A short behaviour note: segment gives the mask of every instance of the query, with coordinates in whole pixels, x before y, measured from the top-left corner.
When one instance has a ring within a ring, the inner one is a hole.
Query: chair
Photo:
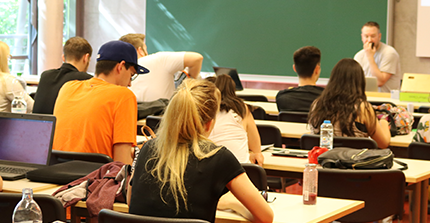
[[[61,202],[56,198],[50,195],[42,194],[34,194],[33,198],[42,210],[43,222],[52,222],[58,220],[66,222],[66,212]],[[18,202],[22,199],[22,195],[18,193],[8,193],[2,192],[0,195],[0,222],[5,223],[12,223],[12,217],[14,209]]]
[[[428,106],[421,106],[419,107],[417,112],[420,113],[430,113],[430,107]]]
[[[237,95],[237,96],[245,101],[264,102],[268,102],[268,100],[266,96],[262,95]]]
[[[288,111],[280,111],[278,117],[278,121],[292,122],[299,123],[307,123],[308,116],[308,112],[304,112]]]
[[[350,170],[328,169],[318,169],[319,173],[318,186],[318,196],[325,197],[359,200],[365,201],[365,207],[353,213],[337,220],[343,222],[370,222],[379,220],[395,214],[394,219],[402,219],[403,215],[403,210],[405,195],[405,177],[402,171],[393,169],[383,170]]]
[[[257,189],[261,191],[266,190],[267,190],[267,178],[265,170],[260,166],[256,164],[246,163],[241,163],[242,167],[245,169],[246,173],[251,181]]]
[[[279,128],[273,125],[259,124],[256,125],[260,136],[261,144],[262,145],[267,145],[274,144],[275,147],[282,147],[282,136],[280,131]]]
[[[160,116],[147,116],[146,119],[146,125],[148,126],[156,133],[157,128],[158,130],[159,124],[160,122],[162,117]],[[149,135],[151,134],[147,133],[145,134]]]
[[[430,160],[430,144],[422,142],[413,142],[409,144],[408,151],[408,158],[415,159]]]
[[[50,161],[50,165],[61,163],[73,160],[77,160],[93,162],[102,163],[108,163],[113,161],[113,159],[107,155],[106,154],[96,153],[73,152],[66,151],[52,150]]]
[[[348,147],[360,149],[363,148],[376,149],[378,148],[377,144],[373,139],[360,137],[341,137],[335,136],[333,139],[333,148],[338,147]],[[320,144],[320,135],[312,134],[305,134],[301,136],[300,141],[300,145],[301,149],[311,150],[315,146],[319,146]]]
[[[267,145],[274,144],[274,147],[282,147],[282,136],[280,130],[276,126],[270,125],[261,124],[257,124],[257,128],[260,136],[261,144],[262,145]],[[273,177],[268,177],[267,179],[267,183],[270,189],[279,189],[283,190],[288,186],[292,185],[298,182],[298,180],[294,179],[288,179]]]
[[[266,120],[266,111],[261,107],[257,106],[253,106],[253,109],[252,114],[254,119],[262,120]]]
[[[209,223],[208,221],[199,219],[174,218],[157,217],[137,215],[133,214],[119,212],[107,209],[102,209],[99,213],[98,218],[98,222],[101,223],[119,223],[117,222],[126,223],[189,223]]]

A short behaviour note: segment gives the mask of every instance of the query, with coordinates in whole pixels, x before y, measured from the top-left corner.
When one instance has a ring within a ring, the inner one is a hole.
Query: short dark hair
[[[97,76],[102,73],[106,75],[108,75],[115,67],[119,62],[115,61],[105,60],[100,60],[102,61],[97,61],[96,65],[95,74]],[[125,62],[125,68],[128,69],[132,66],[134,66],[133,64]]]
[[[63,48],[63,50],[64,56],[66,61],[75,60],[80,60],[84,55],[88,53],[91,57],[93,51],[91,46],[88,42],[88,41],[81,37],[77,36],[71,38],[67,40]]]
[[[379,31],[380,29],[380,27],[378,23],[373,21],[370,21],[366,23],[362,26],[362,28],[366,26],[371,27],[376,27]]]
[[[143,47],[145,36],[144,34],[134,33],[129,33],[131,34],[127,34],[119,38],[121,39],[118,40],[132,44],[136,49],[136,51],[139,47]]]
[[[305,46],[295,51],[293,57],[296,71],[299,76],[305,78],[310,78],[312,75],[315,69],[316,65],[320,63],[321,57],[321,53],[319,49],[313,46]]]

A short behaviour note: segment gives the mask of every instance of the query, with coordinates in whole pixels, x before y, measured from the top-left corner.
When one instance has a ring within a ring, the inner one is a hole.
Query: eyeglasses
[[[276,200],[276,196],[275,198],[274,196],[272,200],[269,200],[268,196],[268,192],[266,190],[262,190],[264,191],[261,191],[261,194],[266,201],[267,203],[271,203],[275,201]]]
[[[136,73],[131,76],[131,81],[134,81],[138,76],[138,74]]]

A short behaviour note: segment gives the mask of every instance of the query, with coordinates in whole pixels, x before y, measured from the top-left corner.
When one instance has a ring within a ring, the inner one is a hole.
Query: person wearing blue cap
[[[88,80],[80,81],[69,81],[61,88],[54,108],[54,114],[57,118],[56,131],[53,144],[53,150],[95,153],[101,153],[112,157],[114,161],[120,161],[127,164],[131,164],[134,152],[133,147],[136,146],[137,106],[136,98],[132,91],[127,88],[131,85],[131,81],[135,79],[137,75],[150,72],[145,68],[137,64],[137,54],[135,49],[131,44],[120,41],[110,41],[101,46],[98,52],[95,74],[95,77]]]

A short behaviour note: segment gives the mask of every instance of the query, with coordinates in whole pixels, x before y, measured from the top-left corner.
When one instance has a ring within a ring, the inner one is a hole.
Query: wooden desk
[[[37,193],[41,191],[45,191],[54,188],[58,187],[60,186],[56,184],[44,183],[34,182],[30,181],[27,179],[19,179],[21,180],[11,181],[4,180],[3,185],[3,192],[16,193],[22,193],[22,189],[25,188],[31,188],[33,189],[33,193]]]
[[[414,105],[414,109],[418,109],[421,106],[429,106],[430,108],[430,103],[418,102],[414,102],[400,101],[399,99],[395,99],[380,97],[367,97],[367,99],[369,102],[374,101],[380,101],[391,102],[399,106],[402,106],[406,108],[409,103],[413,103]]]
[[[258,89],[253,89],[245,88],[244,90],[240,91],[236,91],[236,95],[240,96],[241,95],[262,95],[266,96],[269,101],[274,101],[276,100],[276,96],[279,91],[279,90]],[[390,93],[376,92],[366,92],[366,95],[369,97],[377,97],[387,99],[387,98],[391,98],[391,94]]]
[[[274,202],[269,204],[275,213],[274,218],[274,222],[299,222],[303,223],[310,222],[330,222],[335,220],[360,209],[364,207],[364,202],[360,201],[341,199],[328,198],[318,197],[316,205],[303,205],[302,196],[298,195],[274,193],[269,193],[269,197],[273,197],[276,196],[277,198]],[[236,213],[225,211],[217,211],[216,216],[216,223],[229,222],[249,222],[244,218]],[[115,203],[113,209],[122,212],[128,212],[128,205],[121,203]],[[76,209],[86,209],[86,202],[80,202],[73,207]]]
[[[410,159],[396,158],[397,159],[408,164],[408,169],[404,171],[406,182],[411,184],[408,188],[411,192],[410,194],[411,222],[426,222],[427,216],[427,211],[428,189],[430,174],[430,161]],[[297,158],[273,156],[270,152],[263,152],[265,159],[263,166],[269,176],[288,177],[302,179],[303,171],[307,162],[307,158]],[[399,167],[396,163],[393,167],[394,169]]]
[[[300,137],[304,134],[308,134],[310,133],[310,129],[308,125],[309,124],[301,123],[284,122],[278,121],[256,120],[255,121],[256,124],[265,124],[277,126],[280,130],[283,138],[295,138],[300,139]],[[390,146],[401,147],[408,147],[411,142],[413,137],[415,133],[413,132],[407,135],[399,135],[391,138],[390,145]]]

